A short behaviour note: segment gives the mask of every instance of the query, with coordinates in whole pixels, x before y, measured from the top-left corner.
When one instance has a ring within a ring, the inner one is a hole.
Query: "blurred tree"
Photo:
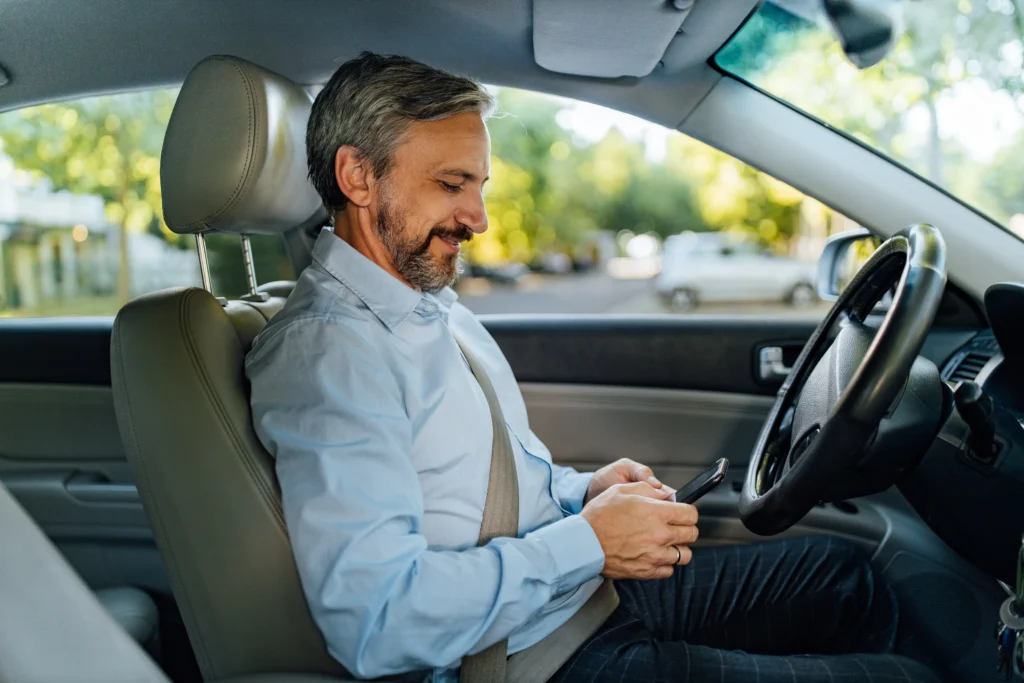
[[[144,231],[155,225],[162,226],[159,174],[159,158],[163,137],[177,91],[165,89],[89,98],[71,102],[30,107],[0,117],[0,140],[4,152],[12,158],[16,167],[40,177],[49,177],[55,190],[66,190],[74,193],[98,195],[105,200],[108,220],[119,227],[120,264],[117,283],[117,295],[120,302],[128,301],[130,280],[127,233]],[[163,227],[165,238],[177,240]]]
[[[545,252],[575,253],[578,248],[587,245],[594,231],[655,233],[663,237],[688,229],[705,229],[692,189],[686,177],[671,173],[663,163],[648,161],[643,141],[630,139],[614,127],[594,144],[575,139],[571,131],[559,125],[559,113],[573,104],[569,101],[523,91],[501,89],[498,96],[501,114],[489,122],[492,144],[492,178],[487,191],[490,230],[470,243],[467,250],[472,260],[488,262],[510,259],[529,262]]]
[[[972,81],[984,83],[992,92],[1001,91],[1014,99],[1022,92],[1021,69],[1023,53],[1020,9],[1015,6],[1016,0],[932,0],[927,3],[906,3],[904,9],[905,35],[881,69],[882,75],[890,81],[913,75],[919,79],[920,100],[928,116],[929,134],[925,148],[924,175],[938,184],[950,187],[948,176],[957,168],[949,159],[958,154],[955,141],[950,139],[939,113],[940,100]]]
[[[101,196],[105,200],[108,220],[119,227],[120,257],[117,285],[117,299],[123,303],[130,297],[129,286],[131,280],[127,233],[146,231],[182,248],[192,248],[192,237],[173,234],[163,221],[159,173],[159,160],[164,135],[177,92],[170,88],[87,98],[82,100],[32,107],[0,116],[0,143],[17,168],[50,180],[54,189]],[[247,292],[247,285],[238,237],[211,235],[207,240],[214,286],[218,295],[239,296]],[[253,236],[251,241],[259,282],[294,278],[281,236]]]
[[[976,150],[967,148],[961,133],[967,124],[1004,126],[1020,125],[992,112],[993,106],[1008,103],[1024,112],[1024,80],[1021,75],[1024,58],[1024,0],[935,0],[901,3],[906,31],[885,61],[867,70],[858,70],[847,61],[828,26],[798,19],[767,2],[715,59],[724,68],[876,148],[962,198],[997,216],[1009,215],[999,203],[992,182],[982,183],[985,169],[995,165]],[[947,110],[943,115],[943,106],[984,96],[986,100],[973,113]]]
[[[654,163],[646,158],[643,144],[629,140],[616,129],[612,129],[594,148],[593,170],[598,187],[604,186],[606,193],[598,196],[602,228],[616,232],[627,230],[637,234],[654,233],[663,238],[688,230],[702,231],[710,227],[701,211],[700,196],[695,177],[681,169],[672,167],[669,158]],[[684,136],[680,135],[670,137],[669,149]]]
[[[696,205],[706,229],[751,233],[763,242],[781,250],[787,247],[799,224],[803,194],[738,160],[689,137],[680,135],[671,139],[666,157],[666,165],[676,177],[688,178],[695,191]]]
[[[1000,209],[998,213],[993,212],[993,218],[1007,223],[1011,217],[1017,214],[1024,214],[1024,132],[1019,132],[1011,142],[998,152],[993,161],[982,173],[976,174],[981,182],[980,190],[986,193]]]
[[[566,193],[566,176],[571,174],[578,161],[572,154],[572,144],[569,134],[558,125],[556,117],[564,105],[557,100],[522,91],[503,89],[498,93],[500,114],[488,123],[492,141],[492,178],[487,191],[488,211],[491,229],[470,244],[470,254],[480,261],[496,261],[508,258],[521,261],[530,261],[538,250],[566,250],[581,234],[593,229],[595,224],[581,219],[571,205],[573,198]]]
[[[664,238],[683,231],[730,230],[749,233],[780,250],[785,250],[800,224],[803,195],[727,155],[681,134],[669,134],[664,158],[652,159],[643,139],[631,139],[614,126],[592,144],[573,136],[572,130],[559,126],[560,112],[575,106],[572,102],[521,91],[501,90],[498,97],[500,109],[507,113],[488,122],[492,138],[492,180],[486,196],[491,229],[471,242],[467,249],[472,260],[489,262],[507,259],[527,261],[552,250],[568,253],[587,243],[594,231],[652,233]]]

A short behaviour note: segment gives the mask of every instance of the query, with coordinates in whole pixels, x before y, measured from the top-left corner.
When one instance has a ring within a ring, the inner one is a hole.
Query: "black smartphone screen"
[[[674,498],[674,502],[693,504],[713,489],[723,481],[729,465],[728,460],[723,458],[718,460],[713,466],[676,491]]]

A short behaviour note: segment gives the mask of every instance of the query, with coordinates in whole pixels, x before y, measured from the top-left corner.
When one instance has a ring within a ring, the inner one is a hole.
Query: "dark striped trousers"
[[[746,545],[695,549],[692,562],[664,581],[616,581],[622,604],[597,634],[584,644],[553,678],[551,683],[854,683],[934,683],[940,679],[918,662],[893,654],[898,618],[894,594],[872,570],[865,555],[852,543],[829,537],[809,537]]]

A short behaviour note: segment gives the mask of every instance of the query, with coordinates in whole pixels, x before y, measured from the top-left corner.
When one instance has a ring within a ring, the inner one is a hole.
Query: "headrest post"
[[[243,258],[248,287],[248,292],[251,297],[257,295],[257,282],[253,256],[249,234],[242,233],[240,236],[241,240]]]
[[[195,235],[203,288],[207,291],[212,293],[212,285],[208,255],[204,233],[196,233]]]

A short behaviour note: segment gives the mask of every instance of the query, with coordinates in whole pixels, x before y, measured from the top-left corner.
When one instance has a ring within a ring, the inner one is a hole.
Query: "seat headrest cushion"
[[[326,219],[326,213],[314,188],[308,181],[305,148],[305,133],[312,101],[306,90],[287,79],[239,58],[215,55],[195,65],[183,84],[168,124],[161,157],[161,182],[165,223],[176,233],[185,234],[213,231],[240,233],[276,233]]]

